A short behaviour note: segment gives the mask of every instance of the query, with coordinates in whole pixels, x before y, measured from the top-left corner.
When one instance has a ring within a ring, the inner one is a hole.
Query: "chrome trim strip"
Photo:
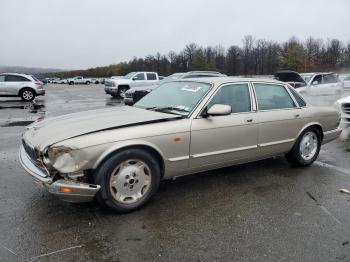
[[[253,149],[255,149],[259,146],[255,145],[254,146],[250,146],[242,147],[231,149],[215,151],[207,153],[204,153],[192,155],[189,157],[194,158],[198,158],[208,156],[222,154],[234,152],[246,150]]]
[[[336,129],[324,132],[322,133],[325,135],[333,134],[334,133],[340,132],[343,130],[340,128],[338,128]]]
[[[185,160],[187,160],[191,157],[188,155],[186,156],[185,156],[170,158],[168,160],[169,162],[173,162]]]
[[[21,164],[26,171],[35,179],[43,183],[50,183],[53,181],[52,180],[46,172],[46,174],[35,165],[29,158],[29,157],[25,151],[23,145],[21,145],[19,153],[19,159]]]
[[[259,147],[262,147],[274,145],[286,143],[292,142],[296,139],[285,139],[287,140],[283,140],[271,142],[267,143],[259,144]]]

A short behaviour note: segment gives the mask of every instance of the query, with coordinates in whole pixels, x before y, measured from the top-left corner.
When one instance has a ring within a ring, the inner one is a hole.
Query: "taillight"
[[[34,84],[39,86],[43,85],[43,83],[39,81],[35,81]]]

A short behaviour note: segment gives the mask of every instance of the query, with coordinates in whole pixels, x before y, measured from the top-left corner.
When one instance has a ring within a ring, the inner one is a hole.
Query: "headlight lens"
[[[82,169],[86,163],[88,163],[83,154],[73,154],[76,152],[70,148],[64,147],[65,146],[60,146],[58,147],[53,147],[48,149],[48,157],[51,164],[55,169],[62,173],[73,173],[78,171]]]

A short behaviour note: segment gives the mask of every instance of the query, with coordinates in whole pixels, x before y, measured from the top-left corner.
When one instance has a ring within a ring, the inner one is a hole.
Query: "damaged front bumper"
[[[31,159],[27,153],[22,145],[19,152],[19,159],[21,164],[26,171],[38,182],[45,186],[49,192],[64,201],[77,203],[82,202],[87,202],[92,201],[94,197],[99,190],[101,185],[96,185],[84,183],[78,181],[72,180],[61,179],[54,181],[52,179],[49,175],[48,171],[42,168],[37,166]]]

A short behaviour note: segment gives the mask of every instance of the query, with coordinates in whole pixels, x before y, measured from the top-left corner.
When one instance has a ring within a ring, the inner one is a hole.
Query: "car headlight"
[[[52,147],[48,149],[47,153],[49,160],[49,161],[53,168],[57,170],[62,173],[72,173],[80,171],[85,165],[85,164],[89,162],[86,160],[84,155],[80,152],[79,153],[75,150],[73,150],[70,148],[62,146],[58,146],[56,147]]]

